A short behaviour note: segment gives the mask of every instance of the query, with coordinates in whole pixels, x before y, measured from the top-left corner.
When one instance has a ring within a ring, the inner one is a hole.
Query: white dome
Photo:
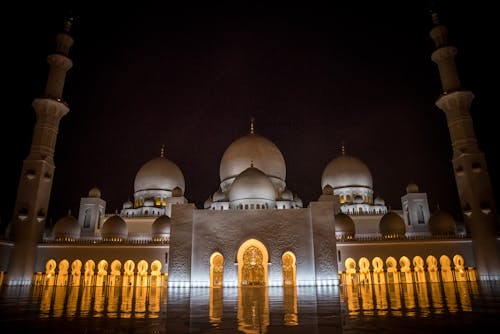
[[[152,225],[152,234],[153,238],[164,237],[170,234],[171,222],[170,218],[166,215],[162,215],[155,220]]]
[[[393,235],[404,236],[405,232],[405,224],[403,219],[400,215],[396,213],[391,211],[386,213],[381,219],[379,223],[379,229],[380,233],[384,236],[389,235]]]
[[[150,199],[146,200],[144,203],[144,207],[153,207],[155,204],[154,200]]]
[[[128,199],[125,203],[124,201],[123,208],[124,209],[129,209],[133,207],[133,203],[129,200]]]
[[[213,195],[212,197],[212,201],[215,202],[225,202],[227,201],[227,197],[225,193],[219,188]]]
[[[419,188],[417,184],[413,183],[411,183],[407,185],[406,189],[407,193],[417,193],[419,192]]]
[[[126,223],[119,215],[114,215],[105,221],[103,225],[101,230],[101,234],[104,239],[116,238],[121,239],[126,239],[128,236],[128,228]]]
[[[185,186],[185,180],[181,170],[175,163],[163,157],[158,157],[147,162],[140,168],[135,177],[134,188],[135,192],[143,190],[167,190],[171,191],[176,187],[182,188],[181,189],[184,194]]]
[[[282,200],[291,201],[293,200],[293,194],[287,187],[281,194],[281,196],[280,196]]]
[[[62,238],[66,238],[79,239],[81,230],[80,226],[77,220],[72,216],[69,211],[68,214],[57,221],[54,227],[53,232],[56,239]]]
[[[326,185],[330,185],[334,189],[346,187],[366,187],[372,189],[373,185],[371,172],[366,165],[360,160],[354,157],[347,155],[341,155],[330,162],[323,171],[321,183],[322,190]]]
[[[93,188],[89,190],[88,197],[95,198],[100,198],[101,196],[101,192],[97,187],[93,187]]]
[[[377,196],[374,201],[374,204],[377,205],[385,205],[385,202],[381,197]]]
[[[269,177],[278,179],[284,182],[286,178],[286,165],[283,155],[275,144],[266,138],[262,136],[254,134],[249,134],[235,140],[225,151],[221,160],[220,167],[220,178],[221,182],[234,178],[244,171],[252,162],[254,167],[260,170]]]
[[[264,173],[255,167],[249,167],[236,177],[229,192],[229,200],[232,201],[247,199],[261,199],[273,201],[275,200],[275,189],[272,183]]]

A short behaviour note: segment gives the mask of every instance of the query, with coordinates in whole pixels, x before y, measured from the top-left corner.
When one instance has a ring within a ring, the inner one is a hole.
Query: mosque
[[[120,212],[108,213],[99,188],[93,187],[81,200],[77,218],[71,212],[59,219],[51,231],[44,229],[55,167],[53,158],[59,121],[70,110],[61,98],[67,71],[72,67],[69,51],[74,41],[70,33],[71,20],[67,20],[64,32],[57,35],[57,51],[48,57],[50,69],[44,96],[32,101],[37,118],[30,152],[23,165],[12,222],[5,239],[0,241],[0,267],[2,283],[7,285],[104,286],[230,287],[239,286],[287,286],[500,280],[499,244],[495,205],[485,159],[477,144],[469,111],[474,94],[461,88],[454,60],[456,49],[447,42],[447,29],[434,15],[434,26],[429,34],[436,44],[431,58],[438,66],[443,92],[435,104],[446,113],[453,149],[453,165],[464,221],[458,223],[445,211],[430,212],[427,194],[415,184],[409,184],[401,198],[401,210],[390,210],[381,197],[374,198],[373,180],[369,167],[359,158],[349,155],[343,147],[338,156],[325,166],[317,199],[304,206],[300,197],[287,187],[285,157],[277,146],[254,128],[253,119],[248,132],[228,144],[219,165],[220,186],[209,193],[202,209],[198,208],[184,197],[186,183],[182,171],[176,163],[166,158],[162,147],[158,156],[144,163],[135,176],[133,201],[124,202]]]

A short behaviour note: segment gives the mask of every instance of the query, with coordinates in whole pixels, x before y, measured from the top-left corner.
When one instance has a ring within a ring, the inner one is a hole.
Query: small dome
[[[147,199],[146,201],[145,199],[143,206],[146,207],[152,207],[156,204],[155,203],[153,199]]]
[[[251,133],[235,140],[225,151],[221,160],[220,167],[220,178],[221,182],[234,178],[239,175],[248,168],[249,163],[252,161],[254,166],[262,171],[265,175],[285,181],[286,175],[286,166],[284,158],[281,152],[273,142],[262,136]]]
[[[455,234],[456,224],[454,220],[451,215],[444,211],[437,209],[431,216],[428,223],[430,231],[432,235],[446,235]]]
[[[139,170],[136,175],[134,185],[134,191],[137,192],[143,190],[168,190],[172,191],[175,187],[180,187],[183,194],[185,187],[185,181],[181,170],[175,163],[163,157],[158,157],[146,162]]]
[[[228,200],[226,195],[220,188],[212,195],[213,202],[227,202],[227,200]]]
[[[296,206],[301,207],[303,207],[303,202],[301,198],[300,198],[296,195],[294,195],[294,199]]]
[[[249,167],[236,177],[229,191],[229,200],[232,201],[246,199],[260,199],[275,201],[275,189],[272,183],[264,173],[255,167]]]
[[[124,201],[123,208],[124,209],[129,209],[133,207],[133,203],[129,200],[128,199],[125,203]]]
[[[376,205],[385,206],[385,202],[381,197],[377,196],[374,201],[374,205]]]
[[[407,185],[406,189],[407,193],[418,193],[419,191],[419,187],[415,183],[411,183]]]
[[[126,222],[118,215],[116,214],[106,220],[103,225],[101,230],[101,234],[104,239],[115,239],[113,238],[122,239],[126,239],[128,236],[128,228]]]
[[[209,197],[204,203],[204,207],[205,209],[209,209],[211,207],[212,203],[213,203],[211,198]]]
[[[353,220],[347,214],[341,213],[339,213],[335,215],[335,232],[337,233],[341,233],[346,235],[350,235],[354,236],[355,232],[355,225]]]
[[[158,238],[162,238],[166,237],[170,234],[171,220],[168,216],[164,215],[160,216],[161,217],[156,218],[152,225],[152,235],[153,239]]]
[[[331,185],[327,184],[323,187],[323,189],[322,193],[325,195],[333,195],[333,189]]]
[[[181,197],[183,196],[183,192],[181,188],[177,186],[178,187],[175,187],[172,191],[172,197]]]
[[[321,184],[323,189],[326,185],[330,185],[334,189],[349,187],[364,187],[372,189],[373,185],[371,173],[366,164],[357,158],[347,155],[341,155],[330,162],[323,171]]]
[[[71,239],[78,239],[80,236],[81,229],[77,219],[72,216],[70,211],[68,214],[57,221],[54,227],[53,232],[55,238],[58,239],[70,238]]]
[[[293,194],[288,188],[284,188],[286,189],[281,193],[281,199],[287,201],[292,201],[293,199]]]
[[[93,187],[93,188],[89,190],[88,197],[95,198],[100,198],[101,196],[101,192],[97,187]]]
[[[381,219],[379,223],[379,229],[380,233],[384,236],[404,236],[405,232],[405,224],[403,218],[398,214],[394,212],[387,212]]]

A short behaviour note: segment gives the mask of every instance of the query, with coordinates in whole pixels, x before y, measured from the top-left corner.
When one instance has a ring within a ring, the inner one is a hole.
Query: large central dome
[[[363,187],[372,189],[373,187],[372,174],[364,162],[354,157],[347,155],[341,155],[330,162],[326,167],[322,175],[321,185],[323,189],[326,185],[330,185],[334,189],[346,187]]]
[[[286,176],[286,167],[284,157],[276,145],[265,137],[251,133],[239,138],[232,143],[225,151],[221,160],[220,169],[220,174],[221,186],[226,189],[231,182],[252,163],[254,167],[260,170],[272,180],[274,184],[280,183],[284,183]]]
[[[140,168],[135,177],[134,188],[135,192],[143,190],[167,190],[171,191],[177,187],[181,188],[183,194],[184,193],[185,187],[185,180],[182,172],[176,164],[169,160],[163,157],[159,157],[151,160],[146,163]]]

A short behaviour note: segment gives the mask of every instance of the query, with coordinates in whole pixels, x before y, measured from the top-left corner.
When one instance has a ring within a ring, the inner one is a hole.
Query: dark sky
[[[434,46],[428,34],[431,26],[427,1],[360,2],[352,1],[326,6],[308,2],[292,7],[285,2],[272,8],[253,4],[233,6],[179,7],[164,2],[162,6],[109,8],[73,6],[75,43],[70,53],[75,66],[68,72],[64,95],[71,111],[61,120],[55,155],[56,169],[48,216],[54,223],[70,209],[77,216],[80,200],[95,184],[100,188],[109,213],[119,209],[124,201],[132,197],[135,173],[147,161],[159,155],[161,145],[165,144],[166,156],[182,169],[186,182],[186,197],[199,208],[219,186],[219,163],[225,149],[237,138],[248,133],[250,117],[255,117],[256,132],[272,140],[283,153],[287,166],[287,186],[303,199],[305,207],[321,194],[321,175],[328,162],[340,154],[340,143],[345,142],[347,153],[363,160],[372,171],[375,196],[380,195],[391,208],[401,209],[400,199],[408,182],[416,182],[428,196],[432,210],[438,205],[459,218],[456,188],[451,166],[451,146],[445,116],[434,104],[441,90],[437,66],[429,59]],[[54,50],[55,35],[61,28],[66,8],[45,3],[27,8],[14,8],[2,24],[4,81],[3,98],[8,103],[3,109],[3,182],[1,217],[4,223],[11,219],[22,162],[29,152],[35,119],[31,101],[43,93],[48,71],[46,56]],[[493,47],[497,37],[494,33],[494,22],[487,19],[493,9],[482,1],[441,2],[441,20],[448,26],[452,43],[458,47],[457,63],[463,86],[474,91],[475,97],[471,112],[480,148],[485,152],[494,188],[498,199],[500,170],[496,157],[497,127],[490,118],[499,107],[493,107],[494,86],[488,86],[488,77],[498,70]]]

